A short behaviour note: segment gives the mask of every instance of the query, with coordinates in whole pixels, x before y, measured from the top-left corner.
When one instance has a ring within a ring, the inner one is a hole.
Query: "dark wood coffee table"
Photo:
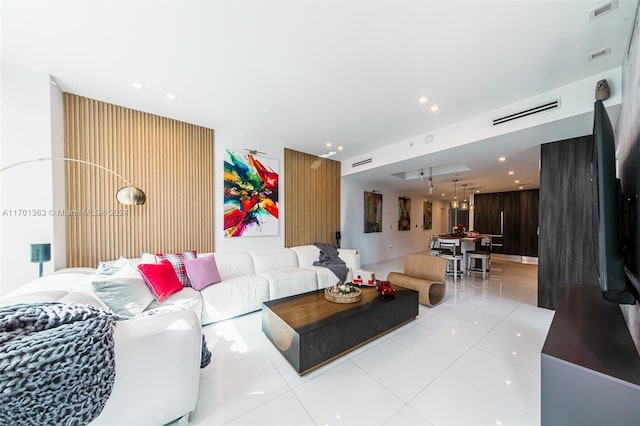
[[[299,374],[303,375],[320,366],[416,318],[418,314],[418,292],[395,285],[396,293],[394,297],[382,297],[375,288],[362,287],[362,298],[359,302],[347,304],[329,302],[324,297],[324,290],[319,290],[265,302],[262,307],[262,330]]]

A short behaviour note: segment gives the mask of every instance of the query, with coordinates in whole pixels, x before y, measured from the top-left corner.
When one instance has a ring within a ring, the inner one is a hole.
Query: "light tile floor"
[[[480,275],[447,282],[447,293],[443,303],[434,308],[421,306],[416,320],[302,377],[297,374],[261,331],[261,317],[259,312],[204,327],[204,331],[213,356],[212,364],[202,370],[198,407],[189,424],[196,425],[540,425],[540,352],[554,312],[536,307],[537,266],[504,261],[493,261],[489,279],[483,281]],[[403,257],[365,266],[379,277],[385,277],[389,271],[402,271]]]

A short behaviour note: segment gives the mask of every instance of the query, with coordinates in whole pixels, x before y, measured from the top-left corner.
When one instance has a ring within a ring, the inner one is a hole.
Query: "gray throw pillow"
[[[137,270],[130,265],[126,265],[122,269],[112,276],[98,276],[92,283],[95,294],[115,313],[126,316],[134,316],[139,314],[145,310],[154,299],[153,295],[143,281],[141,276]]]

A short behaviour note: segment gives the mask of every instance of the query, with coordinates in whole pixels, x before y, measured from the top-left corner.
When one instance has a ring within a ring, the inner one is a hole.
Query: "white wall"
[[[448,205],[435,197],[429,198],[425,195],[403,193],[377,185],[373,187],[369,184],[343,176],[341,184],[341,219],[342,247],[358,249],[361,257],[361,263],[365,265],[415,252],[425,251],[428,246],[428,239],[431,234],[438,234],[447,232],[441,226],[441,207],[448,211]],[[364,191],[378,190],[382,194],[383,208],[383,228],[381,233],[364,233]],[[398,231],[398,197],[407,197],[411,199],[411,229],[407,231]],[[422,230],[423,201],[431,201],[433,214],[433,228],[429,230]]]
[[[51,142],[51,151],[52,157],[64,157],[64,107],[63,94],[58,85],[50,84]],[[66,267],[66,218],[62,215],[55,215],[53,218],[53,231],[52,262],[55,271]],[[52,197],[53,208],[56,212],[65,208],[65,161],[57,161],[51,163],[53,188]]]
[[[53,273],[58,240],[54,240],[54,216],[49,211],[53,209],[52,168],[51,162],[37,162],[18,166],[0,174],[0,296],[37,277],[38,265],[30,263],[30,243],[52,243],[52,261],[44,264],[44,273]],[[52,156],[52,101],[49,75],[31,70],[6,62],[1,62],[0,92],[1,96],[1,131],[0,165],[4,167],[19,161]],[[55,132],[59,135],[59,127]]]
[[[284,149],[276,144],[269,144],[262,141],[257,142],[238,134],[216,129],[215,134],[215,156],[216,160],[215,175],[215,203],[216,207],[215,218],[215,252],[257,249],[279,248],[284,247],[284,202],[286,194],[284,194]],[[223,224],[224,212],[224,198],[223,165],[226,148],[238,152],[246,153],[244,148],[253,149],[266,153],[263,157],[279,161],[279,198],[278,202],[279,212],[279,235],[275,236],[240,237],[225,237]]]

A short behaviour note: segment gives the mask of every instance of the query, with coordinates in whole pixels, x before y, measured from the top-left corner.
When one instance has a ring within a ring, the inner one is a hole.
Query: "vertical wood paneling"
[[[541,145],[541,159],[539,215],[540,221],[538,280],[538,306],[555,309],[564,286],[570,283],[585,285],[599,285],[596,267],[598,259],[597,226],[597,197],[592,179],[596,176],[596,170],[592,176],[591,163],[594,138],[590,135],[582,137]]]
[[[65,120],[65,156],[95,163],[114,171],[145,191],[148,200],[144,206],[123,206],[116,201],[115,194],[125,183],[109,173],[89,165],[65,162],[66,188],[67,265],[71,267],[80,266],[96,266],[100,260],[116,259],[121,256],[139,257],[142,251],[153,253],[163,251],[171,252],[195,249],[201,252],[214,251],[214,137],[213,130],[70,94],[64,94]]]
[[[285,195],[284,209],[285,213],[285,246],[290,247],[299,245],[312,244],[316,242],[335,243],[335,232],[340,230],[340,166],[339,162],[292,150],[285,149],[284,169]]]

